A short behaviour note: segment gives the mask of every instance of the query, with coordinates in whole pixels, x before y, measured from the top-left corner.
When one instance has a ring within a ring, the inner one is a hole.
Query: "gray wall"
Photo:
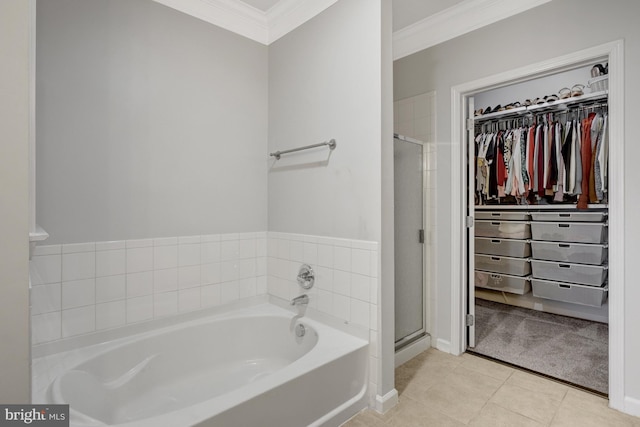
[[[267,133],[267,47],[149,0],[49,0],[38,2],[37,35],[37,221],[51,236],[46,244],[266,230],[267,189],[265,156]]]
[[[2,0],[0,5],[0,92],[0,180],[2,187],[0,194],[0,235],[2,239],[0,246],[0,353],[0,401],[4,404],[30,402],[30,338],[29,331],[28,226],[29,210],[28,201],[29,99],[29,49],[30,23],[29,2],[24,0]]]
[[[312,144],[336,138],[338,146],[331,154],[326,148],[284,156],[279,162],[270,161],[269,181],[268,221],[270,231],[286,232],[380,241],[381,169],[381,96],[380,1],[350,0],[339,2],[269,46],[269,152]]]
[[[440,254],[450,254],[450,237],[451,227],[449,171],[446,165],[455,160],[450,158],[451,120],[450,90],[452,86],[570,53],[576,51],[619,39],[625,40],[625,162],[625,196],[626,236],[640,236],[640,223],[634,220],[640,207],[633,183],[640,182],[640,170],[635,164],[640,155],[640,144],[636,144],[637,136],[636,124],[640,113],[640,82],[637,77],[640,70],[640,28],[636,19],[640,14],[640,3],[634,0],[617,0],[610,2],[595,0],[555,0],[547,4],[399,60],[394,63],[394,98],[401,99],[433,90],[438,92],[437,116],[438,166],[438,199],[439,219],[437,240]],[[635,361],[640,360],[640,338],[634,326],[640,324],[640,314],[636,306],[640,296],[635,265],[640,257],[640,248],[633,237],[626,239],[625,298],[627,302],[625,323],[626,345],[625,361],[626,387],[625,394],[633,399],[640,399],[640,365]],[[437,337],[450,340],[450,270],[442,268],[438,270],[438,302]],[[577,15],[580,19],[566,19]]]

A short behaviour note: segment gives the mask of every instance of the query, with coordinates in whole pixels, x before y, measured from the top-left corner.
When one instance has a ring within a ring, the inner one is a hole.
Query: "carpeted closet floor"
[[[590,321],[556,315],[484,300],[477,298],[476,303],[476,346],[472,351],[487,356],[582,386],[603,393],[608,393],[608,325]]]

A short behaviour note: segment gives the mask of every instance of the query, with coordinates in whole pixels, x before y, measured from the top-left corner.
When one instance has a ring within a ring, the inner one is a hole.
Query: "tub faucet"
[[[301,305],[305,305],[309,303],[309,299],[308,295],[304,294],[302,295],[301,295],[292,299],[291,301],[291,305],[296,305],[294,306]]]

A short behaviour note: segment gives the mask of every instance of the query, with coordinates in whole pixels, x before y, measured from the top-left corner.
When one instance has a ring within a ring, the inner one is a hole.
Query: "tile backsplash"
[[[223,304],[266,293],[287,300],[306,292],[310,297],[310,307],[343,320],[377,331],[377,296],[378,244],[373,242],[274,232],[245,233],[38,246],[30,263],[33,344],[42,343]],[[311,265],[316,274],[315,287],[305,292],[296,281],[298,270],[303,263]]]
[[[32,318],[32,342],[36,344],[200,309],[231,302],[240,298],[267,293],[267,232],[178,237],[136,240],[38,246],[30,263]]]

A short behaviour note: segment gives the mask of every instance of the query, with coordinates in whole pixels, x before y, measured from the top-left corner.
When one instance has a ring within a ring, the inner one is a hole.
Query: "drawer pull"
[[[567,264],[559,264],[559,267],[562,268],[566,268],[570,269],[571,267],[571,265]]]
[[[501,223],[499,222],[491,222],[491,225],[496,226],[500,226]]]
[[[563,248],[569,248],[572,246],[568,244],[558,244],[558,247]]]
[[[497,212],[493,212],[492,211],[491,216],[498,217],[502,216],[500,215],[502,214]]]
[[[559,287],[562,288],[567,289],[571,289],[571,285],[558,284]]]
[[[558,227],[563,228],[569,228],[570,226],[570,224],[558,224]]]
[[[491,240],[491,243],[496,244],[500,244],[501,242],[501,240]]]
[[[492,260],[496,261],[500,261],[502,259],[499,257],[491,257]]]
[[[569,213],[559,213],[559,217],[565,217],[570,218],[571,216],[571,214]]]

